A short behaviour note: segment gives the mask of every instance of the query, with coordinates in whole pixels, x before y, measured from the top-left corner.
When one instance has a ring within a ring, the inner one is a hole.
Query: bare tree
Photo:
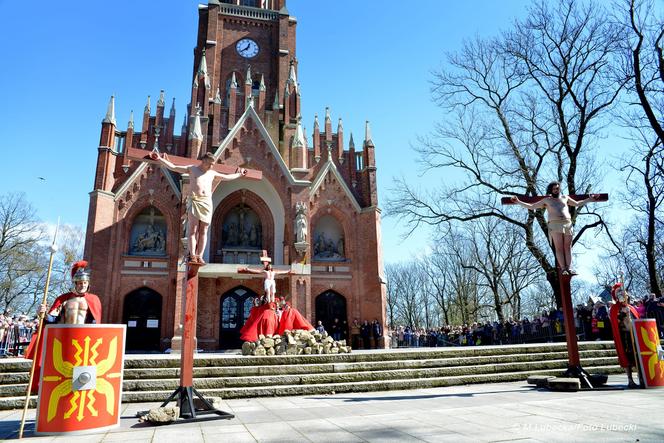
[[[546,275],[552,290],[559,296],[559,289],[550,247],[546,241],[547,227],[543,211],[516,212],[499,206],[499,195],[541,195],[547,182],[556,179],[566,184],[568,193],[588,192],[597,179],[592,149],[605,122],[602,117],[613,105],[625,83],[615,81],[607,67],[618,50],[618,32],[605,20],[606,12],[597,3],[560,0],[555,2],[541,2],[532,8],[524,20],[516,21],[510,30],[493,39],[478,39],[465,43],[461,50],[448,56],[449,68],[434,74],[432,89],[434,99],[450,116],[435,127],[431,136],[421,138],[417,150],[425,171],[438,170],[455,170],[462,178],[439,189],[421,193],[404,180],[397,181],[396,189],[387,205],[388,214],[405,220],[413,230],[422,224],[436,225],[471,221],[483,218],[500,219],[520,229],[530,252]],[[585,210],[572,212],[573,222],[578,225],[579,212],[589,221],[578,230],[574,243],[589,229],[603,225],[601,213]]]
[[[624,0],[617,5],[620,10],[616,21],[622,28],[624,58],[618,66],[617,77],[629,79],[625,102],[616,114],[634,143],[631,153],[624,158],[623,170],[627,172],[627,191],[623,199],[637,214],[637,218],[645,217],[646,222],[635,221],[626,232],[632,234],[628,241],[639,245],[645,256],[648,285],[651,291],[661,294],[663,278],[661,258],[662,244],[658,240],[664,227],[661,213],[664,197],[664,18],[651,1],[643,0]]]
[[[44,238],[44,230],[38,222],[34,209],[26,200],[24,194],[5,194],[0,196],[0,311],[9,308],[22,310],[32,305],[28,300],[33,300],[38,293],[45,276],[45,269],[43,265],[43,256],[44,248],[39,244]]]

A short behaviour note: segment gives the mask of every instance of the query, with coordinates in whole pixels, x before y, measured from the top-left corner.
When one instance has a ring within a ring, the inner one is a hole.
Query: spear
[[[52,243],[50,247],[50,255],[45,286],[41,305],[46,305],[54,257],[57,250],[56,240],[59,228],[60,217],[58,219]],[[24,407],[21,420],[18,438],[22,440],[26,415],[29,404],[33,378],[36,366],[37,359],[33,357],[29,378]],[[43,327],[45,312],[38,312],[39,322],[36,338],[36,346],[38,346],[40,340]],[[35,352],[35,357],[38,355],[38,348]]]

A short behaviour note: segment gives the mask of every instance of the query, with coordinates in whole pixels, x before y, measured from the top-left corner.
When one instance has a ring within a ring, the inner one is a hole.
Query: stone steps
[[[357,392],[446,386],[460,384],[524,380],[532,374],[560,375],[567,367],[565,344],[546,344],[491,347],[457,348],[421,348],[417,350],[362,351],[349,354],[255,357],[204,354],[196,355],[194,362],[194,385],[199,392],[224,398],[237,398],[267,396],[328,394],[332,392]],[[135,356],[126,357],[123,384],[123,402],[161,401],[168,397],[179,385],[179,356]],[[0,409],[22,408],[31,363],[26,360],[0,360]],[[590,372],[617,373],[621,371],[611,342],[579,343],[582,365]]]
[[[491,363],[508,363],[516,360],[523,361],[536,361],[560,359],[566,359],[566,352],[553,352],[544,354],[511,354],[496,356],[487,356],[435,359],[365,362],[331,363],[288,365],[276,365],[232,367],[222,366],[194,367],[194,378],[249,376],[263,376],[285,374],[304,374],[338,372],[347,372],[379,370],[412,369],[475,365]],[[138,369],[124,369],[124,380],[130,380],[164,378],[177,378],[179,374],[179,368],[142,368]],[[581,358],[596,358],[616,355],[612,350],[590,350],[588,351],[580,351]]]

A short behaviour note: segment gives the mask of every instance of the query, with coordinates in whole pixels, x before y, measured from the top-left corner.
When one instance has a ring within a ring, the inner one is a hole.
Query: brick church
[[[156,101],[148,99],[141,116],[132,113],[125,130],[116,123],[113,96],[103,119],[94,186],[91,192],[85,249],[92,271],[92,290],[102,298],[104,322],[127,324],[127,349],[139,352],[177,347],[185,278],[183,226],[188,178],[131,155],[139,150],[146,154],[156,149],[171,156],[188,157],[193,164],[208,151],[223,165],[262,171],[262,180],[244,178],[222,183],[213,193],[214,211],[204,258],[207,264],[200,269],[197,331],[198,347],[207,351],[239,347],[239,328],[243,325],[255,296],[263,293],[261,275],[238,274],[237,269],[248,265],[260,270],[259,255],[266,249],[277,270],[291,270],[293,274],[277,276],[277,297],[285,297],[312,322],[321,321],[329,328],[335,317],[344,322],[378,319],[384,326],[386,300],[376,179],[375,149],[367,121],[363,142],[356,147],[352,136],[345,135],[341,118],[334,129],[328,109],[321,121],[314,119],[312,144],[305,135],[300,113],[301,99],[296,52],[296,18],[290,15],[285,0],[210,0],[207,5],[199,5],[199,22],[191,80],[191,99],[185,110],[180,133],[176,134],[176,103],[168,104],[163,90]]]

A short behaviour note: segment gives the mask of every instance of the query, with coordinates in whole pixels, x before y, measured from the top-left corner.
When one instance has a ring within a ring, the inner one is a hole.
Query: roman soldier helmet
[[[624,288],[624,285],[621,281],[612,286],[611,295],[615,303],[626,303],[629,296],[627,292]]]
[[[73,282],[82,281],[90,281],[90,273],[86,269],[88,265],[88,261],[82,260],[73,264],[71,270],[71,276]]]

